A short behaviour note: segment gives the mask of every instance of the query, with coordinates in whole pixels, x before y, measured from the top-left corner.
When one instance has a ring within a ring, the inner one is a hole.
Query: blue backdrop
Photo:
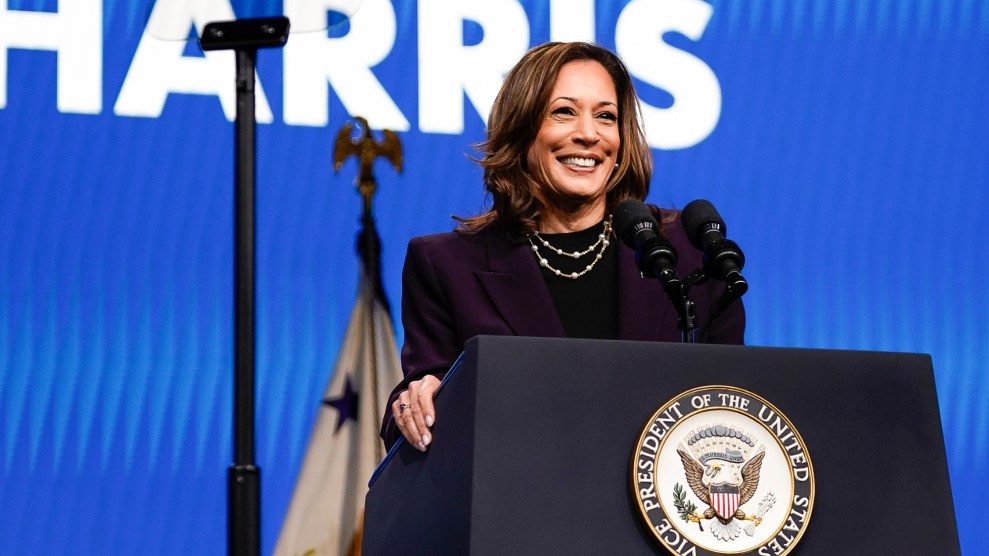
[[[263,471],[263,541],[266,554],[274,545],[319,399],[335,358],[356,290],[355,238],[360,201],[352,186],[354,162],[334,175],[329,157],[336,132],[352,112],[399,131],[407,153],[403,175],[380,163],[376,211],[383,237],[386,288],[397,306],[406,241],[413,236],[452,228],[451,214],[474,214],[484,207],[479,172],[466,156],[478,140],[499,73],[529,46],[554,38],[588,38],[619,50],[636,76],[649,119],[656,166],[650,202],[681,207],[696,197],[714,200],[747,257],[748,344],[919,352],[933,355],[960,535],[965,554],[989,552],[981,516],[989,480],[989,317],[989,259],[979,253],[980,221],[989,211],[989,64],[989,3],[975,0],[667,0],[532,2],[365,1],[357,13],[326,31],[293,35],[287,49],[261,51],[258,71],[268,115],[258,129],[258,462]],[[8,0],[0,6],[0,428],[0,554],[219,554],[225,551],[226,472],[231,461],[232,351],[232,60],[205,57],[194,44],[172,41],[211,19],[304,12],[314,2],[98,0]],[[298,30],[318,28],[320,19],[292,19]],[[862,501],[863,521],[884,502]]]

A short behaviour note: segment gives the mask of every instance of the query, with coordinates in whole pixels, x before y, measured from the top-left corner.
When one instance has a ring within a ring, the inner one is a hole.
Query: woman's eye
[[[599,117],[610,121],[617,121],[617,115],[611,112],[603,112],[599,114]]]
[[[573,109],[569,107],[560,107],[553,110],[551,114],[558,115],[574,115],[575,113]]]

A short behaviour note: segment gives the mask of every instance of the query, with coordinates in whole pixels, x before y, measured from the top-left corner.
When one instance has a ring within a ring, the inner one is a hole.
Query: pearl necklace
[[[575,280],[591,271],[602,258],[605,251],[609,245],[612,228],[612,216],[610,215],[604,222],[604,228],[596,242],[584,250],[569,252],[557,248],[540,236],[538,232],[533,232],[527,236],[532,250],[541,266],[546,268],[556,275]],[[538,246],[533,238],[537,240],[545,247],[562,256],[578,259],[593,252],[600,245],[600,251],[595,255],[594,260],[579,272],[566,273],[550,265],[548,260],[540,254]]]

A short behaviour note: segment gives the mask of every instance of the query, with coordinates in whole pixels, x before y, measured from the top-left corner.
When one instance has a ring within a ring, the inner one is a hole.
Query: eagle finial
[[[366,119],[359,116],[355,118],[360,129],[360,135],[358,139],[351,137],[354,126],[349,120],[341,128],[337,135],[334,146],[333,159],[333,166],[334,172],[338,171],[344,162],[352,156],[358,157],[358,167],[357,187],[364,201],[364,214],[370,214],[371,205],[377,186],[373,173],[373,163],[376,158],[382,157],[389,161],[398,172],[402,171],[403,158],[402,147],[397,134],[390,130],[382,130],[383,139],[380,143],[372,137],[371,129]]]

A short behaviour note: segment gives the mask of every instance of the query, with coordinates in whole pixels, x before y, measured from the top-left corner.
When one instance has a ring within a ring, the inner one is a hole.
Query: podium
[[[435,400],[437,415],[431,447],[423,454],[400,440],[373,477],[365,509],[364,555],[669,554],[643,520],[631,488],[631,463],[641,431],[662,404],[684,392],[705,385],[725,385],[747,390],[771,402],[799,431],[813,465],[816,488],[813,510],[804,533],[790,555],[960,554],[930,356],[917,354],[564,339],[480,336],[469,341]]]

